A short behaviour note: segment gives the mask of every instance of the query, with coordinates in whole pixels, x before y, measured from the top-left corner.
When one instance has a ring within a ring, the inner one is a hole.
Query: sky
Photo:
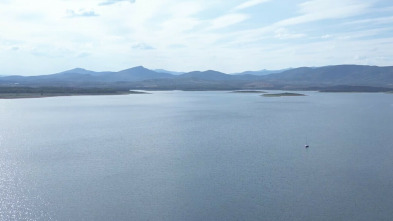
[[[393,1],[389,0],[82,0],[0,0],[0,75],[36,75],[56,73],[78,67],[96,71],[117,71],[141,65],[150,69],[164,69],[175,71],[215,70],[227,73],[266,69],[274,70],[292,67],[350,64],[389,66],[393,65]]]

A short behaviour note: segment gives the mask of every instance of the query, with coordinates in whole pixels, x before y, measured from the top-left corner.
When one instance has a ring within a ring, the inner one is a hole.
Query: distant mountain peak
[[[208,70],[206,71],[194,71],[179,75],[179,77],[184,78],[192,78],[204,80],[227,80],[231,78],[231,75],[230,75],[220,72],[212,70]]]
[[[81,68],[77,67],[79,68],[75,68],[68,70],[62,72],[80,72],[83,71],[81,72],[86,71],[88,70]]]
[[[86,69],[82,68],[78,68],[80,67],[69,70],[70,71],[86,71]]]
[[[153,71],[145,67],[140,65],[141,66],[136,66],[129,69],[143,70],[146,70]]]
[[[151,70],[146,68],[143,66],[136,66],[134,67],[122,70],[119,72],[134,71],[151,71]]]
[[[223,73],[218,71],[212,70],[207,70],[203,72],[211,73],[214,72],[214,73],[218,73],[225,74]]]
[[[75,68],[73,69],[72,69],[58,73],[61,74],[66,74],[70,73],[79,74],[86,74],[94,72],[92,71],[81,68]]]
[[[189,72],[187,73],[192,73],[207,74],[221,74],[228,75],[226,74],[218,71],[212,70],[206,70],[204,71],[196,71]]]

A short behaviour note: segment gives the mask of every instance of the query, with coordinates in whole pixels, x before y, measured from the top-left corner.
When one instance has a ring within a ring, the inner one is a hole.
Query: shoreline
[[[141,94],[151,94],[147,92],[133,91],[119,91],[121,92],[117,92],[97,93],[54,93],[38,93],[34,92],[30,93],[0,93],[0,99],[18,99],[37,98],[58,97],[71,96],[89,96],[110,95],[120,95]]]

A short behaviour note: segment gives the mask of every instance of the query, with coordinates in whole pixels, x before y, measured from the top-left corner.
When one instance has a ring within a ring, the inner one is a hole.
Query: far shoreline
[[[64,88],[11,88],[10,87],[8,91],[3,88],[0,92],[0,99],[18,99],[41,98],[53,97],[76,96],[88,96],[111,95],[120,95],[141,94],[150,94],[150,93],[143,91],[125,90],[103,89],[90,88],[86,89]]]

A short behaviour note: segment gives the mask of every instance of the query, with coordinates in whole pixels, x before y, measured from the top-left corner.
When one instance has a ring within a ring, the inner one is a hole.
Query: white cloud
[[[248,8],[264,3],[271,1],[272,0],[250,0],[248,1],[247,1],[235,7],[234,10],[240,10]]]
[[[67,13],[68,17],[91,17],[98,16],[98,14],[96,14],[93,10],[89,10],[81,9],[77,10],[77,11],[69,9],[68,11],[67,9]]]
[[[335,19],[351,17],[365,13],[372,3],[368,2],[361,2],[353,0],[312,0],[300,4],[299,11],[302,15],[286,19],[276,23],[275,25],[280,26],[285,26],[294,25],[312,22],[329,19]]]
[[[336,38],[343,39],[357,39],[362,38],[379,36],[380,34],[385,32],[388,31],[392,31],[393,29],[393,27],[388,27],[390,28],[373,28],[365,30],[357,31],[349,31],[342,33],[336,33]]]
[[[108,1],[104,1],[99,4],[100,5],[110,5],[115,4],[121,2],[128,2],[133,3],[136,1],[134,0],[106,0]]]
[[[366,24],[370,25],[371,24],[386,24],[393,23],[393,16],[387,16],[385,17],[374,18],[368,19],[364,19],[353,21],[347,22],[343,24],[347,25],[353,25]]]
[[[327,34],[322,36],[321,35],[321,39],[327,39],[332,38],[332,35]]]
[[[287,30],[288,29],[282,28],[280,28],[275,31],[275,37],[279,39],[293,39],[305,37],[307,35],[300,33],[292,33]]]
[[[212,20],[210,29],[218,29],[227,27],[233,25],[237,24],[246,20],[250,17],[249,16],[245,14],[234,13],[232,14],[228,14],[217,18],[213,20]]]
[[[281,20],[264,27],[240,31],[233,33],[233,39],[234,37],[233,45],[253,45],[249,43],[259,42],[264,39],[268,39],[272,37],[280,39],[290,39],[304,37],[304,33],[299,34],[287,33],[283,32],[283,30],[287,30],[288,27],[321,21],[322,20],[331,20],[347,18],[358,16],[367,12],[367,9],[371,7],[372,0],[370,1],[359,2],[354,0],[309,0],[298,5],[297,11],[298,15]]]
[[[134,49],[147,50],[151,50],[155,48],[145,43],[137,43],[133,45],[132,48]]]

